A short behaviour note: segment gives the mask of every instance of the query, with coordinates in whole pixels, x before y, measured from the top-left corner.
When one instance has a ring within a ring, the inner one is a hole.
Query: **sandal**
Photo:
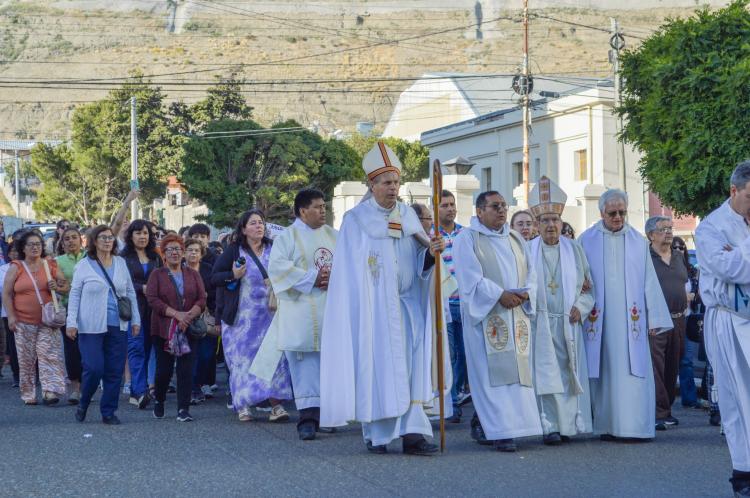
[[[43,404],[47,406],[51,406],[56,404],[60,401],[58,396],[53,393],[49,392],[45,392],[43,395]]]

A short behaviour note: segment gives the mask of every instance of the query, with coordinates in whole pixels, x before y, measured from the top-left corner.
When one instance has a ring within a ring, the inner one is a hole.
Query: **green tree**
[[[382,138],[372,137],[365,137],[357,134],[346,140],[347,144],[351,146],[359,155],[361,159],[373,146],[379,139],[391,148],[400,159],[403,165],[402,178],[402,182],[419,181],[429,176],[429,150],[418,141],[410,142],[399,138],[391,137]]]
[[[174,127],[181,133],[193,133],[203,130],[209,122],[224,120],[249,120],[252,116],[252,108],[247,103],[242,93],[241,89],[244,80],[235,79],[233,75],[228,78],[218,79],[216,85],[208,89],[206,98],[190,106],[182,102],[174,102],[170,107]]]
[[[359,167],[358,155],[344,143],[327,140],[307,130],[288,132],[280,130],[276,133],[260,132],[261,126],[252,120],[223,120],[210,123],[204,128],[207,133],[246,131],[230,137],[216,138],[197,136],[190,139],[185,145],[184,161],[181,179],[191,196],[207,204],[211,212],[205,219],[216,226],[231,226],[241,212],[253,206],[263,209],[269,220],[285,222],[290,218],[293,199],[298,189],[314,185],[330,196],[335,185],[342,180],[352,178]],[[273,129],[300,127],[294,120],[273,125]]]
[[[727,197],[729,176],[736,163],[750,157],[750,70],[750,13],[747,8],[748,0],[740,0],[714,12],[706,8],[698,11],[690,18],[669,20],[639,47],[622,56],[622,75],[624,79],[624,100],[618,112],[627,119],[621,139],[633,145],[643,154],[639,170],[651,190],[678,213],[703,216],[715,208]]]

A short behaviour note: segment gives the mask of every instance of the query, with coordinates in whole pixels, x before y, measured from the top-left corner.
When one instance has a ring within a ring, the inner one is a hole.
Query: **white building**
[[[518,95],[512,89],[513,75],[453,73],[427,73],[401,93],[382,135],[386,137],[396,137],[411,141],[419,140],[423,132],[461,121],[472,119],[494,111],[516,107],[519,101]],[[549,78],[535,78],[534,89],[531,95],[532,99],[542,98],[541,92],[566,92],[578,87],[582,80],[560,81]],[[597,80],[591,80],[592,84]]]
[[[623,146],[616,140],[616,119],[613,114],[613,89],[609,86],[593,86],[553,100],[535,102],[532,113],[532,131],[530,135],[530,183],[534,182],[543,174],[557,182],[569,196],[563,218],[572,224],[578,234],[600,218],[596,201],[605,188],[623,188],[622,174],[618,166],[618,148]],[[430,149],[430,162],[437,158],[443,161],[461,155],[476,163],[471,171],[480,181],[480,190],[498,190],[510,204],[522,207],[522,115],[519,109],[505,109],[422,133],[421,142]],[[624,154],[627,174],[625,189],[630,197],[629,222],[640,230],[645,223],[644,206],[648,209],[643,183],[637,172],[639,155],[626,144]]]

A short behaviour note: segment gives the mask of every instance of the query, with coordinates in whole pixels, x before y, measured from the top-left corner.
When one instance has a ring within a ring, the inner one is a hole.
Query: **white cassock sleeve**
[[[726,250],[727,238],[711,223],[702,222],[696,230],[696,245],[700,266],[707,269],[713,275],[725,282],[744,285],[750,283],[750,237],[746,238],[738,247],[734,247],[730,250]]]
[[[498,301],[503,292],[502,288],[496,283],[483,276],[481,265],[474,251],[473,239],[468,230],[464,230],[454,241],[453,250],[453,255],[455,267],[455,275],[458,282],[460,299],[462,304],[462,309],[466,316],[470,317],[473,325],[480,322],[487,316]]]

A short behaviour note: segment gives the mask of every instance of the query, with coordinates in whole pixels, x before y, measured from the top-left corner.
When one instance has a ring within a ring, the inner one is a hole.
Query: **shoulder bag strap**
[[[109,284],[117,300],[118,299],[119,299],[117,292],[113,283],[108,275],[106,270],[103,266],[101,262],[100,262],[97,257],[95,260],[101,269],[105,278]],[[113,258],[112,266],[113,264],[113,273],[114,271],[114,266],[115,262]]]
[[[42,259],[43,265],[47,279],[51,282],[52,278],[51,273],[46,259]],[[56,310],[58,310],[59,306],[56,291],[50,291],[51,296],[53,304]]]
[[[265,280],[269,278],[266,270],[260,260],[255,253],[251,248],[249,252],[249,254],[259,269],[261,273],[263,279]]]
[[[30,271],[24,260],[21,260],[21,263],[24,269],[28,275],[34,287],[36,295],[38,299],[40,305],[43,306],[44,304],[38,287],[36,281]]]
[[[180,302],[180,307],[184,312],[184,297],[182,293],[180,292],[179,287],[171,271],[167,270],[168,275],[171,281],[175,288],[176,293]],[[184,284],[185,278],[185,274],[183,271],[183,286]]]

